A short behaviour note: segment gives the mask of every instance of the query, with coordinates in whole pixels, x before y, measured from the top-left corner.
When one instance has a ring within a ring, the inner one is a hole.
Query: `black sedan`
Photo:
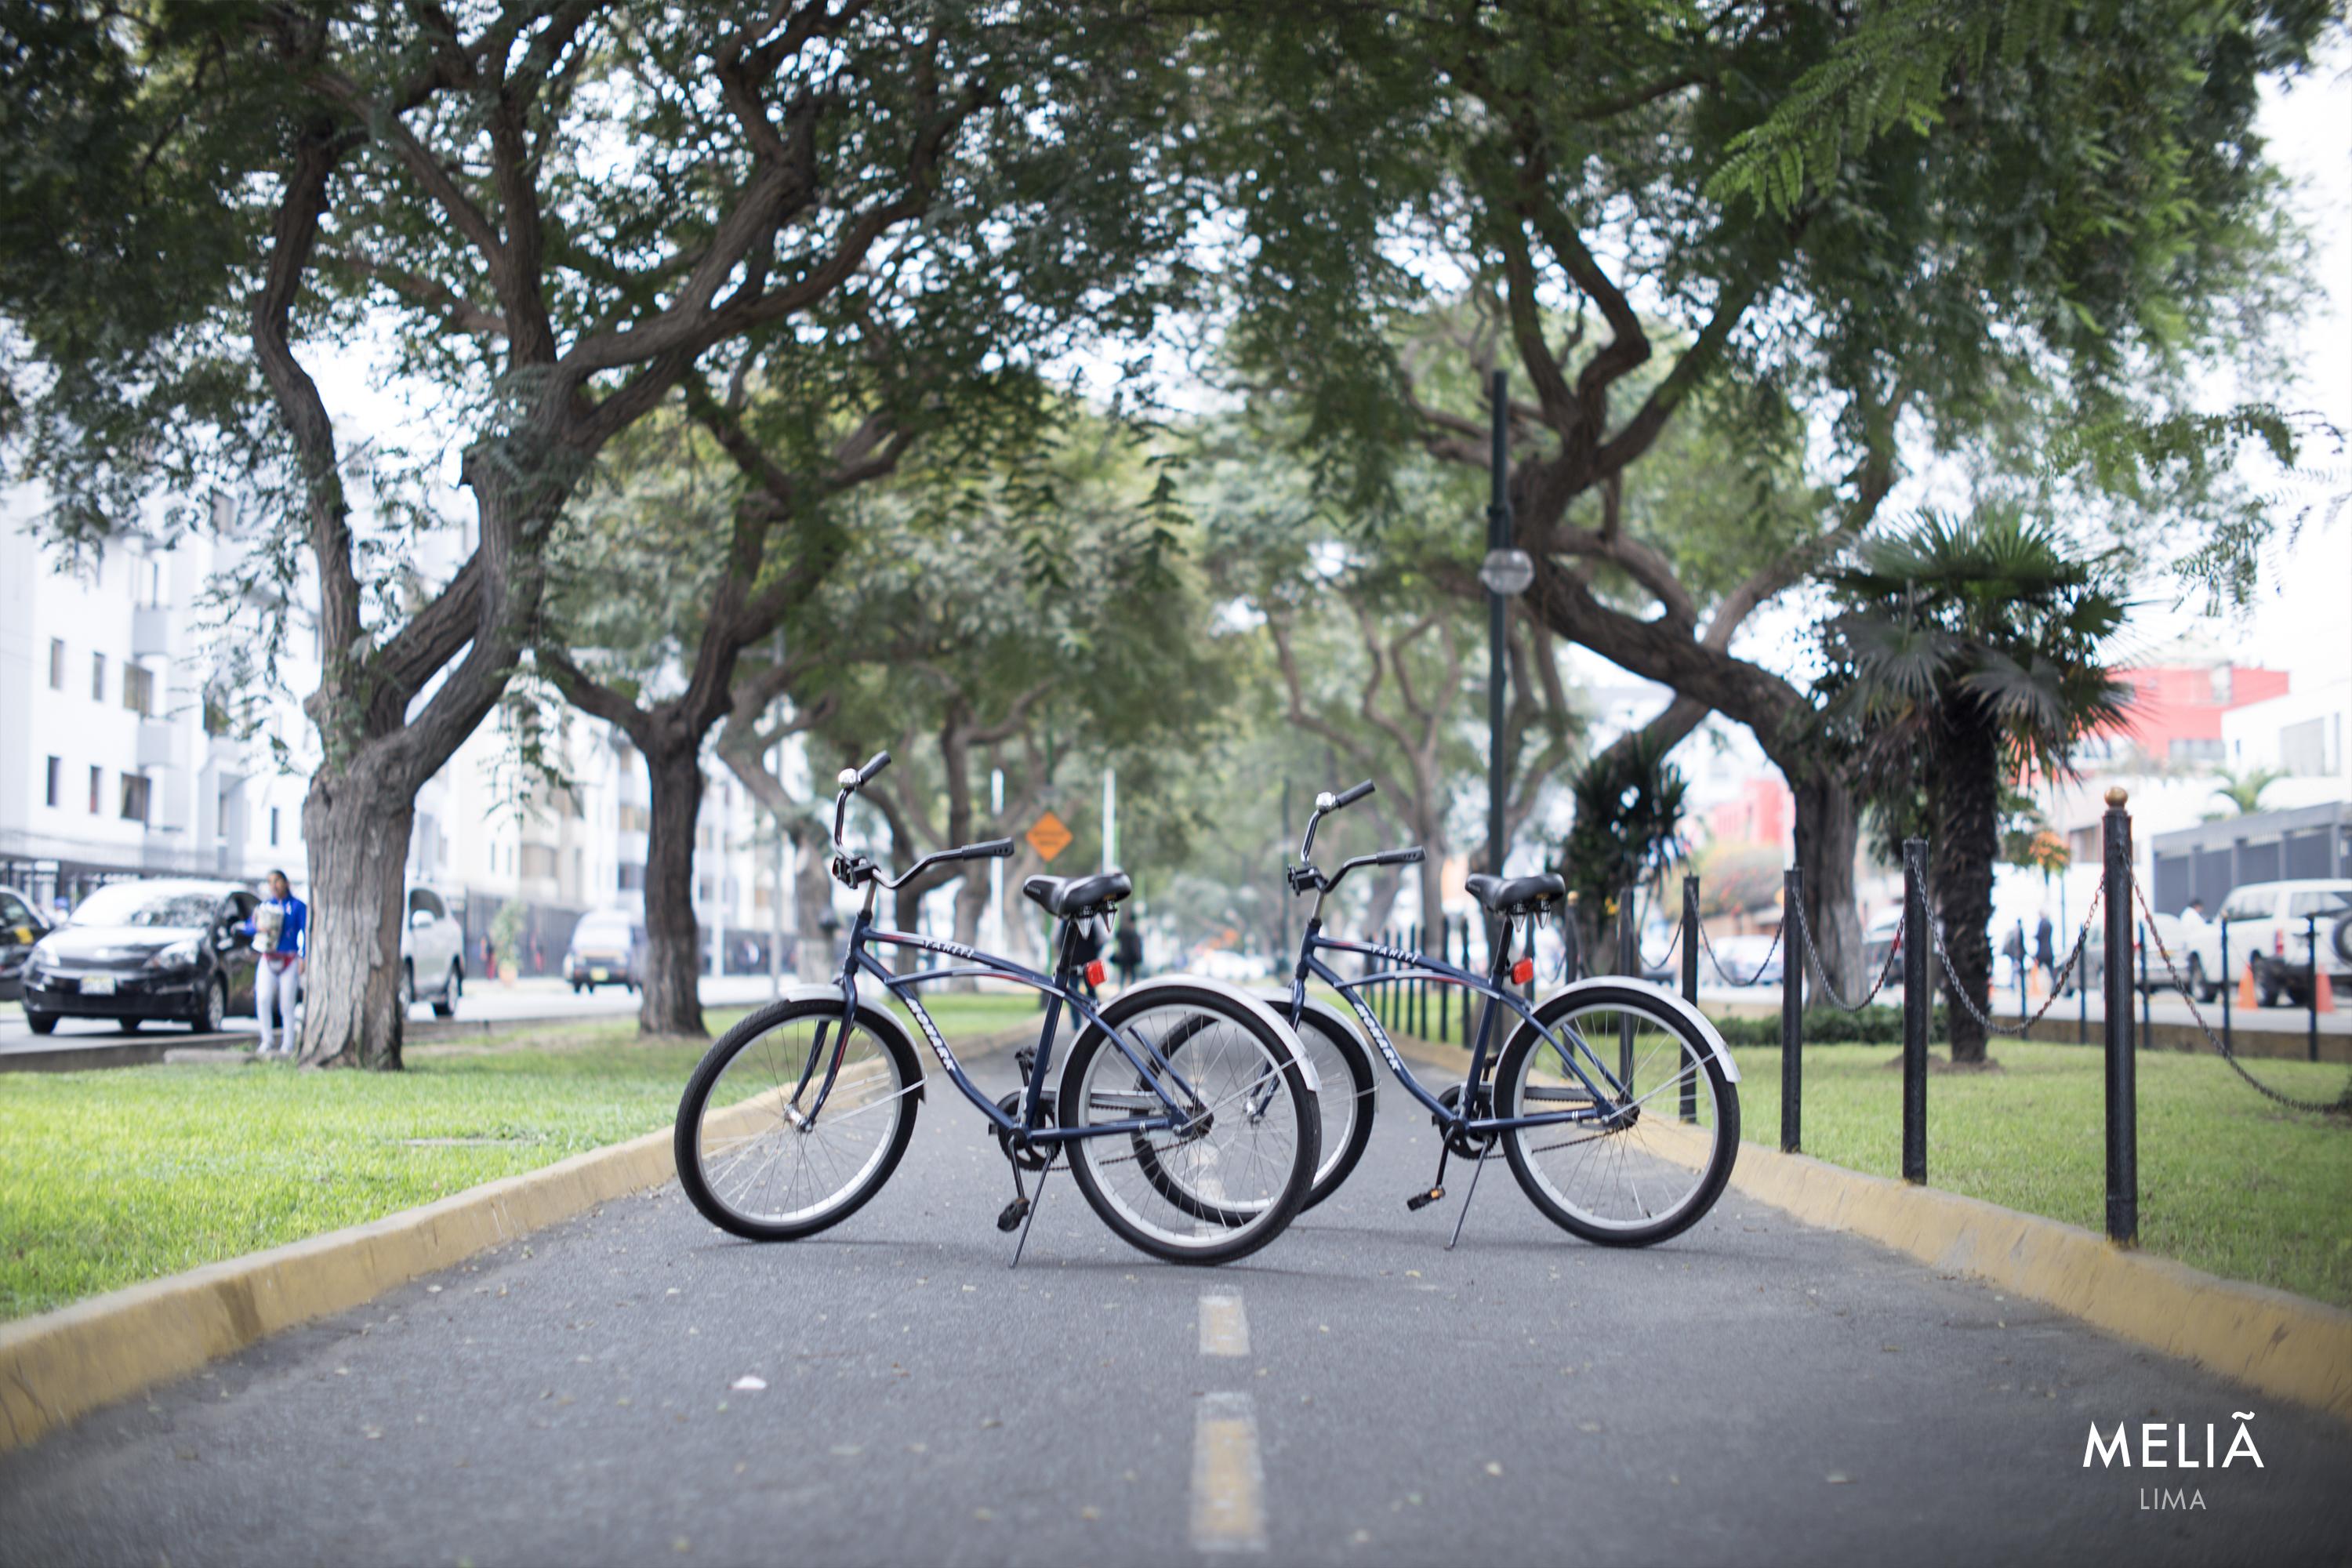
[[[50,924],[36,910],[31,900],[14,889],[0,887],[0,1001],[18,1000],[22,994],[22,973],[33,946],[50,931]]]
[[[37,943],[24,969],[23,1008],[34,1033],[49,1035],[61,1016],[111,1018],[129,1030],[150,1019],[184,1023],[199,1032],[217,1032],[229,1012],[253,1012],[256,954],[236,927],[249,917],[257,900],[249,890],[226,881],[161,879],[111,884],[84,899],[67,923]]]

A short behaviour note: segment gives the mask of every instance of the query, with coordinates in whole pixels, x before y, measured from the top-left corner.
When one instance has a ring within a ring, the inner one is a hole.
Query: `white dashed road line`
[[[1237,1293],[1203,1294],[1200,1301],[1199,1330],[1199,1351],[1203,1356],[1246,1357],[1250,1352],[1249,1330],[1241,1295]]]
[[[1265,1552],[1266,1548],[1263,1475],[1253,1401],[1247,1393],[1215,1392],[1204,1394],[1198,1408],[1192,1472],[1191,1531],[1193,1548],[1203,1552]]]

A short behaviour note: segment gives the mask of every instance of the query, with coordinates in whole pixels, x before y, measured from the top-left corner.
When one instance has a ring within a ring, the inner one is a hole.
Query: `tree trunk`
[[[958,887],[954,902],[954,941],[966,947],[977,947],[981,924],[988,906],[990,888],[983,868],[987,863],[982,862],[967,874]],[[950,983],[951,988],[965,991],[976,990],[976,980],[965,979]]]
[[[794,973],[803,982],[831,979],[838,973],[838,943],[835,931],[826,929],[825,922],[833,914],[833,882],[830,871],[831,845],[828,836],[813,823],[794,823],[790,826],[798,860],[794,879],[796,961]]]
[[[1392,867],[1375,868],[1361,937],[1365,941],[1377,942],[1382,939],[1402,889],[1402,874]]]
[[[1988,1033],[1973,1014],[1989,1012],[1991,948],[1987,928],[1991,911],[1993,871],[1998,853],[2000,759],[1996,735],[1971,705],[1969,710],[1942,715],[1937,745],[1932,749],[1930,793],[1937,832],[1930,852],[1933,891],[1951,971],[1945,976],[1952,1060],[1956,1063],[1982,1063],[1987,1058]]]
[[[639,742],[649,773],[651,818],[644,895],[648,949],[641,991],[640,1035],[699,1037],[707,1034],[698,1002],[699,940],[693,903],[695,836],[704,784],[697,741],[686,739],[665,744],[650,734]]]
[[[398,1004],[405,865],[413,818],[413,792],[398,787],[382,761],[363,749],[339,769],[322,768],[314,777],[302,809],[309,858],[310,930],[303,983],[303,1060],[394,1071],[401,1068],[404,1016]]]
[[[1862,974],[1862,943],[1854,883],[1854,867],[1858,847],[1859,812],[1853,792],[1843,779],[1820,772],[1790,777],[1796,805],[1794,830],[1796,864],[1802,879],[1802,910],[1822,969],[1847,1002],[1856,1002],[1877,976]],[[1807,984],[1818,984],[1809,967]]]

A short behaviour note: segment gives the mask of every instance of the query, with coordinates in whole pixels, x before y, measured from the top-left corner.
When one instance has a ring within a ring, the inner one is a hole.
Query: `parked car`
[[[563,976],[576,994],[605,984],[620,984],[634,992],[642,984],[647,941],[646,930],[632,911],[622,910],[595,910],[583,917],[575,927],[563,961]]]
[[[0,888],[0,1002],[21,999],[23,970],[35,945],[53,928],[36,910],[31,900],[11,889]]]
[[[1711,940],[1715,961],[1701,963],[1701,983],[1777,986],[1782,983],[1784,952],[1770,936],[1750,934],[1727,936]]]
[[[2352,982],[2352,879],[2311,879],[2249,884],[2231,890],[2218,920],[2194,933],[2188,964],[2200,995],[2210,996],[2221,984],[2233,983],[2252,960],[2258,1005],[2270,1007],[2283,1000],[2305,1005],[2313,984],[2312,923],[2315,921],[2319,962],[2336,989]],[[2228,928],[2229,973],[2225,973],[2221,956],[2221,927]]]
[[[2154,917],[2158,946],[2144,950],[2143,923],[2136,915],[2133,924],[2132,982],[2135,990],[2157,991],[2179,988],[2172,974],[2176,965],[2200,1000],[2210,1000],[2214,991],[2194,957],[2193,933],[2179,917],[2160,914]],[[2105,960],[2104,912],[2093,923],[2084,940],[2083,954],[2062,994],[2070,994],[2079,988],[2099,994],[2105,984]],[[2063,964],[2066,954],[2062,951],[2054,956]],[[2000,978],[2008,979],[2005,963]]]
[[[23,1006],[33,1032],[47,1036],[62,1016],[112,1017],[127,1031],[150,1019],[184,1023],[198,1032],[217,1032],[228,1014],[253,1014],[255,952],[236,927],[249,917],[257,900],[250,890],[228,882],[189,879],[153,879],[113,883],[83,899],[66,925],[49,931],[35,944],[23,970]]]
[[[409,891],[406,921],[403,931],[400,999],[404,1010],[412,1007],[421,995],[430,1000],[436,1016],[452,1017],[462,995],[464,971],[462,928],[438,893],[426,887],[414,887]]]

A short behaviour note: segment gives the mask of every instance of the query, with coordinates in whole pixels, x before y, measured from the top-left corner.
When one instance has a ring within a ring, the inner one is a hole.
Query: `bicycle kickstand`
[[[1025,1248],[1026,1240],[1035,1219],[1046,1183],[1059,1160],[1049,1160],[1049,1163],[1039,1175],[1039,1181],[1034,1197],[1024,1201],[1026,1211],[1021,1227],[1021,1234],[1008,1268],[1016,1269]]]
[[[1475,1199],[1476,1187],[1485,1164],[1491,1156],[1487,1152],[1482,1150],[1474,1163],[1473,1175],[1454,1230],[1445,1249],[1452,1251],[1459,1240],[1469,1207]]]

